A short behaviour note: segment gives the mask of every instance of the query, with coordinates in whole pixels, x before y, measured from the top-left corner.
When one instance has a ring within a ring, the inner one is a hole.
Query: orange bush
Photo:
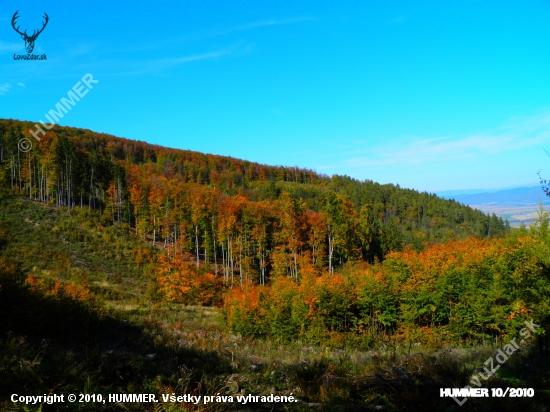
[[[223,285],[220,279],[216,277],[213,273],[197,268],[196,264],[179,257],[168,258],[163,254],[159,258],[157,273],[157,280],[162,294],[169,300],[179,302],[190,305],[207,305],[218,304]]]

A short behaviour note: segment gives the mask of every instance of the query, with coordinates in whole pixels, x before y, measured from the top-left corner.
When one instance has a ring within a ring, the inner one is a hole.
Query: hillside
[[[394,410],[447,410],[451,401],[437,396],[449,378],[463,386],[491,354],[494,346],[516,335],[523,322],[532,317],[546,329],[548,322],[548,230],[542,219],[531,235],[524,230],[509,234],[506,222],[453,201],[391,185],[362,182],[343,176],[328,177],[303,169],[260,165],[235,159],[164,148],[76,129],[56,127],[29,152],[17,151],[17,143],[29,124],[5,120],[0,123],[0,309],[5,315],[0,320],[1,407],[12,407],[11,393],[130,393],[228,395],[242,394],[296,396],[296,405],[263,401],[252,404],[134,403],[81,404],[82,409],[163,411],[196,410],[369,410],[388,407]],[[549,367],[542,335],[530,342],[490,383],[496,387],[536,387],[537,401],[546,395]],[[530,398],[510,401],[471,402],[471,410],[485,410],[488,404],[509,411],[533,404]],[[66,410],[71,405],[54,405],[51,410]],[[450,355],[447,348],[462,348]]]
[[[298,411],[339,410],[447,410],[454,401],[439,398],[439,388],[447,386],[448,378],[462,386],[493,351],[492,346],[421,353],[415,345],[411,356],[389,349],[390,339],[373,346],[368,334],[351,334],[350,345],[339,349],[338,334],[332,333],[325,342],[311,343],[271,339],[253,339],[231,333],[217,309],[185,306],[162,294],[158,281],[158,263],[165,252],[136,237],[121,225],[102,225],[99,211],[49,207],[21,196],[0,192],[0,320],[0,409],[29,410],[9,401],[11,394],[65,394],[154,393],[160,399],[161,394],[230,395],[250,393],[256,395],[296,395],[298,404],[273,403],[196,405],[192,403],[82,403],[79,410],[184,411],[221,411],[232,409],[247,411],[294,410]],[[521,386],[537,388],[536,398],[469,400],[470,411],[481,411],[491,407],[504,411],[544,404],[549,357],[537,355],[530,344],[525,349],[501,369],[502,373],[491,380],[491,387]],[[335,305],[333,310],[318,310],[319,315],[333,317],[338,322],[326,324],[342,328],[342,309],[341,282],[329,284],[326,277],[318,285],[336,293],[319,301],[326,308]],[[31,410],[73,410],[70,404],[42,404]],[[292,312],[281,311],[271,323],[273,327],[284,326]],[[228,305],[233,313],[239,289],[235,288]],[[468,288],[475,292],[477,274],[468,278]],[[345,276],[363,273],[362,268],[351,266]],[[278,305],[282,300],[276,295],[264,304]],[[393,257],[386,266],[396,273],[397,266]],[[377,303],[392,306],[392,302],[381,296]],[[240,322],[248,334],[254,324]],[[504,296],[494,295],[495,303],[502,305]],[[482,271],[494,264],[490,261],[478,266]],[[250,303],[245,300],[240,308],[247,310]],[[449,244],[446,251],[456,250],[455,245]],[[450,278],[441,276],[443,286]],[[272,290],[278,294],[283,283]],[[474,293],[474,303],[481,295]],[[444,254],[437,259],[449,260]],[[264,324],[256,332],[263,333]],[[370,299],[367,292],[361,299]],[[532,251],[530,242],[525,250]],[[283,327],[287,334],[293,330]]]
[[[85,206],[100,213],[102,224],[123,224],[152,245],[169,249],[172,255],[193,254],[196,263],[212,265],[215,273],[224,273],[226,283],[238,273],[239,283],[244,279],[262,283],[277,273],[298,274],[297,256],[304,257],[315,266],[332,271],[349,260],[362,259],[369,262],[383,259],[388,252],[410,246],[419,251],[429,243],[445,242],[455,238],[499,236],[508,231],[507,223],[495,215],[489,216],[454,201],[392,185],[381,185],[371,181],[359,181],[343,176],[328,176],[295,167],[268,166],[232,158],[161,147],[79,129],[55,126],[27,152],[18,151],[18,144],[21,138],[33,138],[27,134],[31,123],[3,119],[0,123],[0,180],[5,188],[44,204],[65,207],[69,210]]]
[[[151,269],[158,251],[118,227],[101,227],[98,214],[85,212],[70,215],[64,210],[44,206],[23,197],[0,192],[0,343],[0,410],[21,410],[7,399],[14,393],[38,394],[51,393],[123,393],[149,390],[160,385],[168,391],[177,379],[182,379],[191,386],[217,387],[230,368],[229,362],[217,353],[201,349],[195,338],[210,328],[219,329],[220,318],[210,310],[192,309],[173,304],[168,307],[157,300]],[[103,406],[91,404],[82,406],[84,410],[120,410],[121,405]],[[28,410],[72,410],[70,405],[43,405]],[[174,318],[183,332],[177,336],[172,333]],[[173,361],[178,358],[185,359],[185,369]],[[185,346],[177,343],[184,335],[190,341]],[[128,404],[128,408],[134,409],[137,405]]]

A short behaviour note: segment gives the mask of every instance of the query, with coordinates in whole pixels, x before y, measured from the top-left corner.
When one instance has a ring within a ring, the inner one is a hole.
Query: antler
[[[45,20],[43,24],[43,27],[36,33],[33,32],[33,34],[34,35],[30,36],[35,38],[43,31],[47,24],[49,20],[47,13],[46,12],[44,16]]]
[[[24,33],[23,33],[19,31],[19,25],[17,28],[15,27],[16,19],[20,16],[17,16],[18,12],[19,11],[16,11],[13,16],[11,22],[12,26],[16,32],[23,36],[27,36],[26,31],[26,29]]]

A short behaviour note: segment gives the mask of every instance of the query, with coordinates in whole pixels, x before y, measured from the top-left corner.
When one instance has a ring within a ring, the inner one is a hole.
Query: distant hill
[[[448,199],[453,199],[457,196],[462,195],[467,195],[485,193],[491,193],[521,188],[526,186],[518,185],[520,186],[510,186],[488,189],[473,189],[451,190],[440,191],[434,192],[437,196]]]
[[[448,199],[454,199],[454,196],[475,194],[493,192],[497,190],[489,191],[491,190],[481,189],[470,189],[466,190],[455,190],[439,191],[434,193],[440,197]]]
[[[542,190],[541,186],[533,186],[531,187],[520,187],[493,191],[487,190],[477,194],[477,190],[465,191],[454,191],[438,192],[439,196],[450,200],[454,200],[462,204],[468,205],[487,214],[494,214],[502,218],[507,220],[512,227],[519,227],[522,223],[527,226],[537,219],[539,206],[539,201],[545,209],[550,209],[550,198],[546,196]]]
[[[550,199],[543,192],[540,186],[533,186],[531,187],[522,187],[492,192],[486,191],[481,193],[459,194],[455,195],[448,193],[441,193],[440,196],[447,199],[453,199],[458,202],[472,206],[483,205],[490,206],[537,206],[541,202],[545,205],[550,205]]]

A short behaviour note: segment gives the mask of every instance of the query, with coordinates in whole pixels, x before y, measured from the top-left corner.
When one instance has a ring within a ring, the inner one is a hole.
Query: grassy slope
[[[488,356],[494,356],[496,349],[484,348],[474,351],[457,351],[428,355],[400,356],[382,351],[361,352],[335,351],[328,348],[305,347],[297,342],[289,345],[243,339],[225,332],[218,311],[213,308],[191,308],[159,301],[152,277],[152,262],[157,251],[141,242],[122,227],[100,227],[97,216],[74,211],[70,217],[66,211],[48,208],[20,197],[0,194],[0,269],[11,274],[0,278],[0,310],[3,314],[0,324],[0,409],[14,406],[9,402],[4,402],[11,393],[34,395],[46,393],[177,393],[212,394],[217,393],[288,394],[292,392],[303,401],[293,405],[256,405],[241,410],[350,410],[373,410],[377,405],[386,410],[458,410],[452,400],[439,398],[439,387],[463,386],[472,372],[483,365]],[[548,360],[526,351],[516,355],[501,368],[500,376],[483,386],[511,386],[544,388],[548,377]],[[79,301],[58,295],[54,298],[21,284],[30,273],[52,286],[56,279],[90,289],[94,300]],[[464,410],[536,410],[543,400],[544,393],[538,391],[535,399],[471,399]],[[237,408],[238,404],[214,406],[113,404],[102,405],[86,404],[82,409],[143,410],[203,410],[225,410]],[[56,407],[45,405],[43,410],[70,409],[68,403]],[[6,262],[19,262],[18,269],[8,270]],[[135,257],[139,249],[144,257],[138,266]]]
[[[190,310],[184,307],[155,305],[150,296],[152,290],[148,264],[135,265],[135,249],[148,247],[119,228],[104,228],[98,225],[95,217],[83,214],[70,216],[64,211],[47,208],[20,197],[0,195],[0,227],[6,239],[2,247],[0,267],[5,269],[8,261],[20,264],[16,274],[1,282],[0,309],[6,314],[0,323],[1,341],[0,395],[4,398],[13,392],[30,394],[83,392],[122,393],[157,392],[160,386],[170,390],[183,383],[195,388],[199,382],[213,390],[222,385],[218,382],[230,369],[229,362],[207,348],[197,349],[192,345],[181,345],[168,335],[163,335],[160,319],[186,319],[182,324],[194,330],[202,329],[206,324],[216,328],[219,321],[217,313],[207,308]],[[54,287],[55,279],[90,288],[94,302],[79,302],[72,299],[57,299],[33,291],[20,283],[30,273]]]

